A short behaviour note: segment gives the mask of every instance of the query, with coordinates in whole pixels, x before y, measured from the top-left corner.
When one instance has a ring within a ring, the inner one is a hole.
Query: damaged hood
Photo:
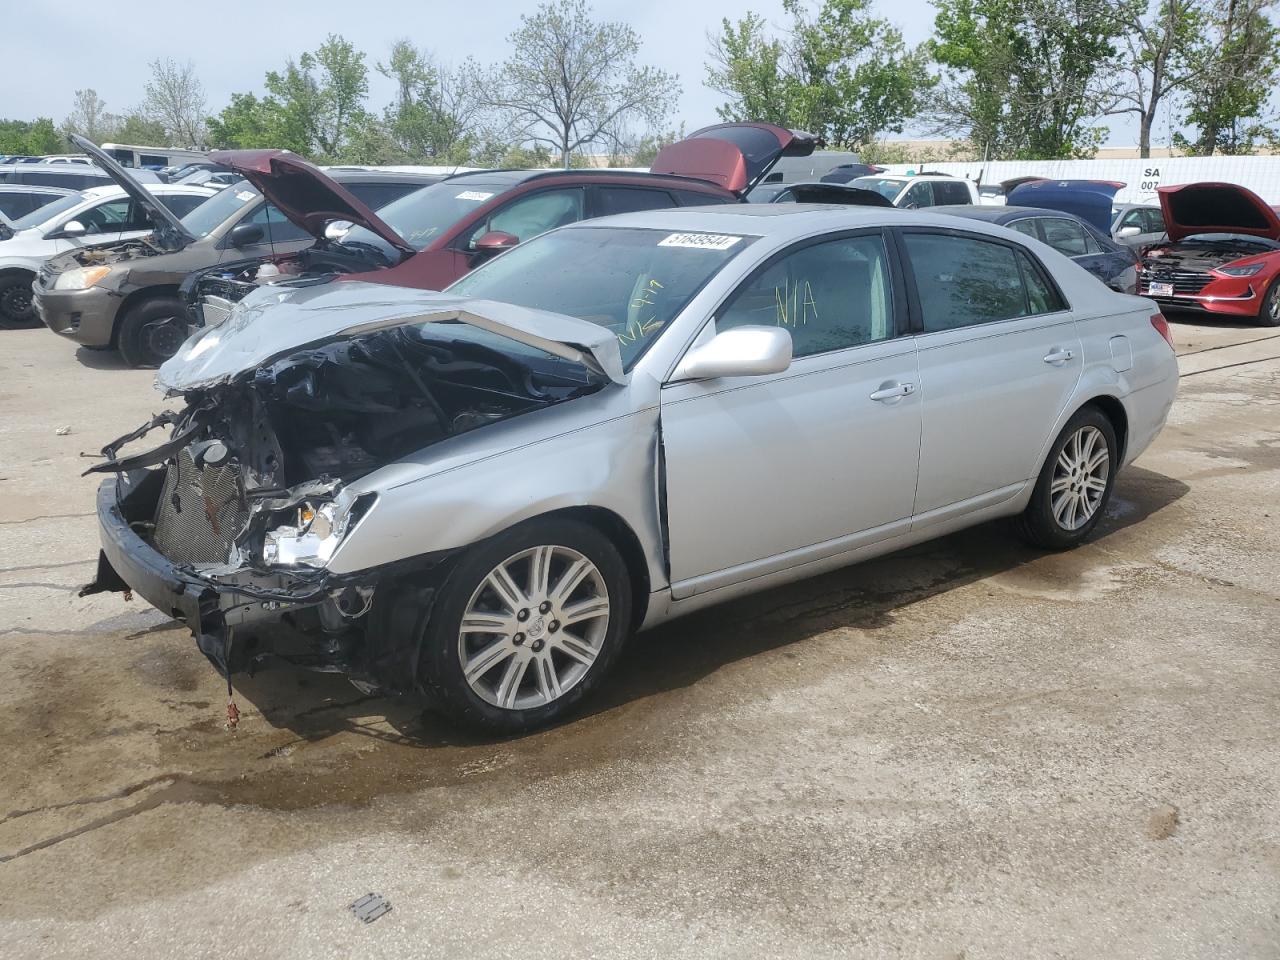
[[[147,211],[157,231],[166,242],[164,246],[172,248],[180,248],[194,242],[196,238],[181,224],[180,220],[113,158],[90,141],[80,135],[72,133],[67,138],[94,159],[95,164],[103,170],[135,201]]]
[[[216,151],[210,154],[211,161],[223,165],[244,177],[292,222],[318,240],[323,239],[326,224],[340,219],[366,228],[403,253],[411,255],[418,251],[349,191],[315,167],[288,150],[253,150]]]
[[[473,299],[353,280],[343,284],[325,283],[309,286],[262,286],[239,303],[225,322],[197,333],[157,371],[157,384],[167,391],[180,392],[211,387],[297,351],[329,342],[402,326],[434,322],[459,321],[577,363],[618,383],[625,382],[617,336],[606,328],[579,318],[487,300]]]
[[[1157,188],[1169,240],[1176,242],[1190,235],[1212,233],[1230,233],[1280,240],[1280,219],[1275,211],[1253,192],[1237,184],[1206,182]]]

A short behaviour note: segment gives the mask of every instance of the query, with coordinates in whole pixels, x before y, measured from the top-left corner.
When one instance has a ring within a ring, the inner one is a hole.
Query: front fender
[[[423,554],[466,547],[523,521],[561,509],[579,507],[603,508],[619,516],[631,529],[642,546],[650,582],[655,589],[667,583],[658,506],[658,409],[649,407],[404,482],[371,483],[360,492],[376,492],[376,503],[337,550],[328,567],[334,574],[349,573]]]

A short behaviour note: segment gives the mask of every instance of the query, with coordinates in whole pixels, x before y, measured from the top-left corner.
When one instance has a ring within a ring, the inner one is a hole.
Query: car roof
[[[1068,219],[1083,222],[1078,216],[1067,212],[1048,208],[1017,206],[960,205],[939,205],[930,209],[950,215],[956,215],[998,224],[1028,216],[1044,216]]]
[[[0,182],[0,192],[11,193],[48,193],[56,195],[69,195],[82,192],[73,189],[62,187],[39,184],[33,184]]]
[[[340,168],[321,168],[324,173],[335,181],[340,183],[357,182],[375,183],[380,182],[429,185],[444,179],[444,175],[409,172],[402,172],[356,168]]]
[[[776,238],[782,241],[806,237],[820,231],[888,226],[931,226],[956,229],[955,217],[924,210],[821,204],[774,204],[733,204],[669,208],[617,215],[579,222],[561,229],[582,229],[602,226],[687,232],[723,233]],[[978,222],[975,226],[978,232],[988,232]]]

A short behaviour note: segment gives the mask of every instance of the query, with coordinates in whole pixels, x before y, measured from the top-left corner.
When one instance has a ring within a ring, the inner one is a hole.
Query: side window
[[[630,187],[601,186],[595,188],[597,216],[603,216],[656,209],[670,208],[676,204],[669,192],[651,189]]]
[[[201,195],[168,195],[158,198],[163,205],[179,219],[181,219],[209,198]]]
[[[1146,223],[1144,232],[1157,233],[1162,233],[1166,232],[1166,228],[1161,209],[1146,208],[1143,212],[1145,216]]]
[[[922,208],[934,205],[930,184],[926,182],[917,182],[910,187],[899,205],[905,208]]]
[[[264,204],[251,215],[243,219],[240,223],[254,223],[263,227],[264,233],[263,243],[275,242],[280,243],[306,239],[309,235],[301,228],[291,222],[276,208],[271,204]]]
[[[1136,227],[1146,233],[1145,215],[1145,211],[1141,209],[1132,209],[1125,214],[1118,227]]]
[[[128,226],[130,215],[130,208],[133,204],[132,200],[127,197],[105,202],[82,212],[71,218],[85,225],[87,235],[118,232],[133,228]]]
[[[1026,218],[1007,224],[1009,228],[1033,238],[1040,239],[1039,232],[1036,226],[1035,220],[1031,218]]]
[[[468,238],[468,247],[474,247],[475,241],[488,232],[499,231],[514,235],[522,242],[555,228],[584,219],[583,206],[583,190],[578,188],[541,191],[523,196],[492,214],[487,221],[474,229]]]
[[[1065,309],[1066,305],[1056,290],[1046,278],[1041,267],[1025,252],[1018,251],[1018,259],[1027,293],[1027,300],[1030,314],[1035,315],[1059,311]]]
[[[932,187],[939,204],[959,204],[966,205],[971,203],[972,199],[966,184],[959,182],[933,182]]]
[[[1085,232],[1077,222],[1060,218],[1042,218],[1041,222],[1045,243],[1069,257],[1081,256],[1090,252],[1089,245]]]
[[[846,238],[809,245],[780,256],[740,287],[729,304],[716,319],[716,331],[747,325],[777,325],[789,329],[793,342],[793,356],[801,357],[887,339],[893,335],[893,316],[889,266],[884,239],[878,234]]]
[[[1020,268],[1012,247],[968,237],[922,233],[906,233],[903,237],[915,277],[925,332],[937,332],[1025,316],[1030,312]]]

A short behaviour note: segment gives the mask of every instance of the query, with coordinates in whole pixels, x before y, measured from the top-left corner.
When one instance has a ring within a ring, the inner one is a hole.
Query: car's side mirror
[[[240,247],[247,246],[261,242],[266,235],[262,225],[254,223],[242,223],[233,228],[229,234],[229,243],[234,247]]]
[[[72,220],[65,223],[62,227],[59,235],[63,237],[72,238],[83,236],[88,232],[86,226],[81,222],[77,220]]]
[[[520,241],[517,236],[503,231],[491,231],[484,234],[475,241],[473,249],[477,253],[487,255],[494,255],[516,246]]]
[[[702,380],[726,377],[766,375],[785,371],[791,364],[793,347],[790,333],[781,327],[761,326],[742,326],[723,331],[701,346],[690,349],[678,365],[672,377],[672,381]]]
[[[336,241],[340,240],[349,232],[353,225],[352,222],[345,220],[334,220],[325,225],[324,236],[326,240]]]
[[[1136,226],[1123,226],[1118,229],[1115,234],[1115,238],[1119,239],[1137,236],[1142,232],[1141,228]]]

